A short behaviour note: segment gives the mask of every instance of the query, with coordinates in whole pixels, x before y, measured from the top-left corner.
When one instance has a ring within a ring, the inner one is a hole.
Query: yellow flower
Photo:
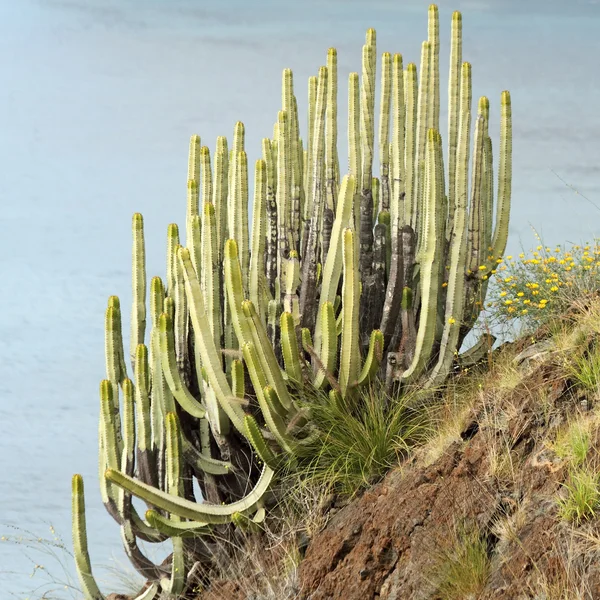
[[[486,270],[487,266],[486,268],[486,265],[481,265],[477,268],[481,271]]]
[[[510,260],[514,257],[512,255],[508,255],[506,258],[509,260]]]
[[[448,283],[447,282],[443,282],[445,283],[442,283],[442,287],[447,287]]]
[[[507,305],[513,304],[512,303],[513,301],[509,299],[505,300],[504,304]]]
[[[532,295],[538,295],[539,293],[539,291],[538,290],[534,290],[533,292],[532,290]]]
[[[513,278],[512,276],[508,276],[510,277],[507,277],[503,280],[507,283],[510,282]]]
[[[508,312],[511,313],[515,312],[516,309],[515,308],[511,306],[511,307],[508,308]]]
[[[552,286],[550,289],[550,291],[554,292],[558,291],[559,288],[556,286]]]
[[[451,324],[451,325],[456,323],[456,320],[452,317],[451,317],[448,319],[448,323]]]
[[[530,304],[531,300],[529,299],[525,299],[523,302],[523,304]]]
[[[517,296],[520,297],[524,296],[524,292],[519,292],[518,291]]]
[[[528,309],[522,309],[521,314],[525,315],[526,314],[528,313]]]
[[[525,255],[524,253],[520,253],[519,256],[519,258],[523,259],[524,257],[525,259]]]
[[[504,291],[500,293],[500,296],[503,297],[507,295],[507,293],[508,292]]]

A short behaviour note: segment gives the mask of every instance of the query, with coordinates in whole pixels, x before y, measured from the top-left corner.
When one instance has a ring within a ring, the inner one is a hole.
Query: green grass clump
[[[574,466],[578,466],[584,463],[591,446],[591,439],[590,424],[582,418],[570,422],[565,429],[558,433],[555,441],[552,445],[552,448],[558,457],[562,459],[567,460]]]
[[[470,597],[475,597],[483,590],[490,575],[491,561],[488,552],[488,544],[484,535],[477,529],[458,528],[451,545],[441,553],[436,572],[437,590],[440,598],[444,600],[463,600]]]
[[[578,524],[595,516],[600,504],[600,493],[598,475],[585,467],[580,467],[573,471],[567,483],[563,484],[567,493],[565,497],[559,499],[559,515],[564,520]]]
[[[382,389],[371,388],[359,391],[351,401],[340,401],[322,393],[309,401],[307,408],[317,429],[309,444],[302,449],[302,456],[296,467],[296,476],[303,481],[326,487],[333,491],[351,496],[380,479],[406,456],[412,448],[425,442],[430,432],[429,421],[426,410],[415,405],[415,397],[411,393],[393,398],[386,396]]]

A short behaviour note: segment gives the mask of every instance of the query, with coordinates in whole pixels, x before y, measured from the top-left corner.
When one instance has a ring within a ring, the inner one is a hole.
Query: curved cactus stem
[[[120,417],[118,412],[114,410],[113,386],[111,382],[107,380],[103,380],[100,385],[100,412],[99,435],[99,448],[100,458],[99,462],[100,472],[100,484],[102,499],[109,513],[119,521],[121,519],[117,516],[116,499],[116,494],[114,489],[104,481],[102,474],[103,469],[107,468],[118,468],[122,450],[117,439],[117,422],[120,423]]]
[[[157,583],[153,582],[150,586],[135,598],[134,600],[154,600],[159,589]]]
[[[188,463],[193,464],[200,470],[211,475],[225,475],[234,471],[233,466],[229,461],[221,461],[204,455],[190,442],[184,434],[182,434],[181,438],[183,456]]]
[[[252,491],[242,499],[227,505],[213,505],[206,503],[198,504],[189,500],[172,496],[167,493],[142,483],[116,470],[110,469],[106,471],[105,476],[109,481],[125,489],[146,502],[180,517],[192,520],[214,524],[228,523],[232,514],[236,512],[251,512],[257,505],[269,487],[274,476],[274,471],[265,465],[259,479]]]
[[[72,477],[72,527],[73,545],[76,568],[84,596],[85,600],[104,600],[104,596],[100,591],[93,575],[88,549],[86,527],[84,489],[83,478],[78,473]]]
[[[247,414],[244,421],[246,430],[246,436],[255,450],[258,456],[266,465],[275,470],[277,468],[278,462],[272,451],[267,444],[257,423],[253,416]]]
[[[132,308],[131,319],[130,352],[132,367],[134,366],[136,352],[138,344],[144,343],[144,339],[146,326],[146,285],[145,252],[143,225],[143,216],[137,212],[133,217],[132,229],[133,233],[132,266]]]
[[[233,325],[238,342],[240,346],[252,340],[252,336],[247,318],[242,311],[242,304],[244,300],[243,275],[238,253],[238,247],[237,242],[233,239],[228,239],[225,244],[224,262],[225,284],[225,289]]]
[[[348,228],[344,230],[343,243],[343,268],[342,307],[342,333],[339,375],[339,383],[343,398],[347,395],[350,389],[358,379],[360,371],[360,338],[358,318],[359,314],[359,282],[357,250],[354,230]]]
[[[280,319],[281,345],[287,376],[297,383],[302,384],[302,367],[298,347],[293,315],[288,312],[283,312]]]
[[[258,356],[268,382],[275,390],[282,406],[288,411],[294,410],[294,406],[283,377],[273,349],[269,342],[268,336],[261,323],[258,315],[252,302],[248,301],[243,301],[242,308],[245,316],[247,317],[255,347],[260,350]]]
[[[369,348],[360,376],[358,377],[357,384],[361,386],[370,383],[373,378],[376,374],[383,356],[384,338],[383,333],[379,330],[374,330],[371,334]]]
[[[175,355],[173,328],[171,318],[164,312],[160,318],[160,343],[161,361],[162,367],[166,380],[173,395],[182,408],[191,415],[198,418],[203,418],[206,413],[205,407],[196,400],[182,380],[177,367]]]
[[[281,405],[272,387],[267,385],[262,388],[259,387],[261,381],[264,377],[259,375],[258,369],[260,368],[257,364],[259,360],[254,344],[250,342],[244,345],[243,350],[244,358],[253,381],[253,385],[266,425],[282,448],[291,453],[292,449],[286,431],[286,426],[283,415],[285,411]],[[265,390],[270,394],[266,398]]]
[[[240,433],[244,434],[244,428],[243,424],[244,412],[239,405],[230,401],[233,395],[222,368],[221,357],[214,343],[204,305],[203,295],[197,278],[192,266],[188,249],[182,248],[179,252],[179,259],[183,265],[186,290],[188,296],[195,343],[199,349],[205,371],[211,387],[214,391],[218,402],[231,421],[234,426]]]
[[[210,524],[196,521],[187,521],[183,522],[172,518],[168,518],[161,515],[156,510],[148,510],[145,514],[146,519],[152,526],[163,534],[171,538],[192,538],[207,533],[211,533]]]

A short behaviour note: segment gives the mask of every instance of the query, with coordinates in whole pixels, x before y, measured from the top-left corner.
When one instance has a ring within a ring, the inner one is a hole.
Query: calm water
[[[364,33],[369,26],[378,29],[378,51],[403,52],[405,63],[418,60],[420,44],[426,35],[426,2],[418,0],[305,0],[301,3],[267,0],[222,2],[217,9],[195,0],[0,0],[0,202],[0,270],[4,283],[0,343],[0,535],[15,535],[10,525],[25,527],[37,535],[50,538],[49,521],[70,545],[70,476],[77,471],[85,477],[90,545],[93,563],[106,566],[122,559],[118,528],[102,508],[96,478],[97,384],[103,376],[103,314],[107,296],[116,293],[129,304],[130,217],[137,210],[145,214],[150,274],[163,274],[166,225],[184,216],[188,138],[197,132],[212,149],[217,135],[230,135],[236,119],[245,122],[250,160],[258,158],[261,138],[270,135],[279,105],[280,70],[289,66],[294,70],[301,114],[305,114],[306,79],[324,62],[328,46],[339,48],[340,81],[359,66]],[[497,131],[499,93],[506,88],[512,91],[514,122],[514,192],[510,249],[532,245],[531,223],[549,243],[576,242],[600,233],[600,179],[600,85],[596,68],[600,50],[600,5],[597,0],[456,0],[440,2],[443,69],[446,64],[450,11],[463,10],[465,59],[473,62],[474,98],[485,93],[492,99],[492,130]],[[42,591],[26,594],[45,581],[43,571],[31,576],[35,562],[61,572],[53,561],[32,551],[28,560],[21,545],[0,542],[0,585],[3,597],[40,598]],[[116,587],[112,574],[98,570],[107,591]],[[557,175],[579,190],[575,194]]]

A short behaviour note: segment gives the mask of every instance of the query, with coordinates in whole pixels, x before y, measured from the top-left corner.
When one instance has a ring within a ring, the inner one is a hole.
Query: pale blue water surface
[[[10,524],[23,527],[50,539],[49,521],[70,545],[70,477],[75,472],[83,474],[86,484],[88,529],[93,563],[104,566],[123,560],[118,528],[101,506],[97,481],[97,386],[103,375],[103,316],[107,296],[118,293],[127,308],[130,297],[130,218],[137,210],[145,215],[149,275],[164,274],[166,224],[182,221],[185,209],[188,136],[197,132],[213,150],[217,135],[230,135],[236,120],[245,122],[250,161],[259,157],[261,137],[270,136],[280,101],[281,69],[292,67],[302,116],[306,111],[306,80],[324,63],[328,46],[338,47],[341,85],[350,71],[358,70],[365,29],[376,27],[379,51],[403,52],[405,64],[419,59],[420,43],[426,36],[427,2],[422,0],[305,0],[298,2],[269,0],[208,2],[181,0],[0,0],[0,271],[4,283],[0,329],[0,535],[14,536]],[[455,8],[463,11],[465,60],[473,62],[474,98],[484,93],[491,98],[494,139],[497,144],[499,94],[505,88],[512,92],[514,123],[513,212],[509,250],[534,244],[529,225],[535,225],[548,243],[577,242],[600,233],[600,188],[600,83],[596,66],[600,55],[600,5],[597,0],[444,0],[440,2],[443,82],[446,86],[450,14]],[[31,552],[33,563],[23,555],[24,546],[0,542],[0,597],[39,598],[42,591],[27,593],[46,580],[40,569],[31,577],[35,562],[61,573],[50,559]],[[110,573],[97,569],[107,592],[118,587]],[[345,111],[340,109],[340,139],[345,137]],[[579,190],[573,192],[552,171]]]

